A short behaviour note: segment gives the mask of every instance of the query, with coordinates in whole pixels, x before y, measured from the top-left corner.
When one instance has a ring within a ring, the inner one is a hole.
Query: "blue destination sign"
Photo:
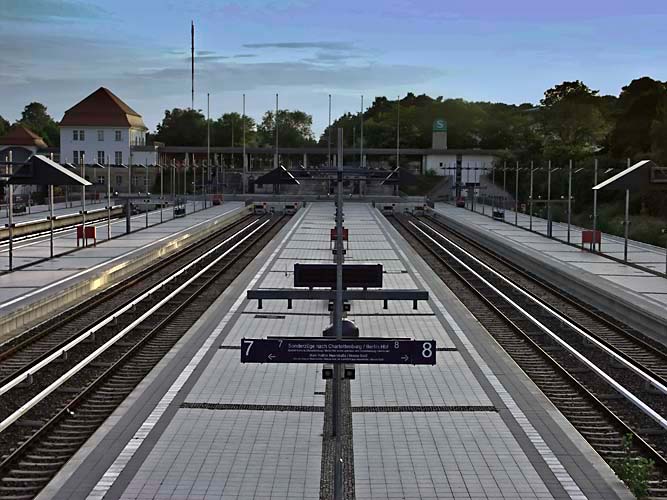
[[[336,340],[329,338],[312,337],[314,338],[286,338],[252,339],[242,338],[241,343],[241,363],[300,363],[349,364],[419,364],[436,365],[436,342],[432,340],[412,340],[384,338]]]

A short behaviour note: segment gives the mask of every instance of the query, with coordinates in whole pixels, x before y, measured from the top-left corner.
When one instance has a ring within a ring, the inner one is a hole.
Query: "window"
[[[85,151],[75,151],[77,150],[73,151],[73,162],[75,165],[79,165],[79,164],[84,162],[85,160]]]
[[[115,133],[115,141],[120,142],[122,139],[122,131],[120,130],[116,130]]]
[[[78,141],[78,132],[80,131],[76,130],[71,131],[73,132],[73,141]]]
[[[122,152],[120,151],[116,151],[115,154],[115,165],[122,165],[123,163]]]
[[[104,130],[98,130],[97,133],[98,141],[104,141]]]
[[[105,152],[103,151],[97,151],[97,162],[100,164],[104,165],[106,160],[105,159]]]
[[[116,182],[116,186],[121,186],[122,184],[122,176],[120,175],[116,175],[115,178]]]
[[[97,183],[102,185],[105,184],[105,177],[103,176],[98,176],[97,179]]]
[[[85,139],[85,134],[84,130],[79,130],[79,139],[80,141],[84,141]]]

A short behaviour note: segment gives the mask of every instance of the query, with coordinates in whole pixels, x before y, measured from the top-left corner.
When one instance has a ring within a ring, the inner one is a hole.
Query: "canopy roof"
[[[412,184],[416,181],[416,176],[407,170],[397,167],[381,182],[381,185],[393,185],[398,184],[402,186]]]
[[[19,167],[17,171],[9,178],[9,183],[15,185],[30,185],[79,186],[89,186],[93,184],[81,177],[67,168],[57,163],[42,155],[33,155],[26,163]]]
[[[641,188],[643,183],[646,172],[652,167],[657,167],[659,166],[650,160],[642,160],[595,186],[592,189],[596,191],[604,188],[613,189],[634,189]]]
[[[255,180],[255,184],[260,186],[265,185],[300,185],[299,181],[281,165],[264,175],[259,177]]]

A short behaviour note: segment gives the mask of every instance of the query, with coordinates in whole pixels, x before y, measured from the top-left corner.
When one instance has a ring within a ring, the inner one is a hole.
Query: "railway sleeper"
[[[6,477],[11,480],[24,481],[30,482],[37,481],[41,482],[50,480],[51,474],[43,469],[29,468],[25,468],[16,468],[12,469],[7,473]]]

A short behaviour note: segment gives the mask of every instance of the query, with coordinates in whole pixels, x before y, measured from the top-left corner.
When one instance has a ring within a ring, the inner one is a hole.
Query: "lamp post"
[[[593,227],[594,235],[598,234],[597,233],[597,190],[593,190]],[[596,186],[598,182],[598,160],[597,157],[594,161],[594,175],[593,186]],[[594,242],[596,239],[594,236]]]
[[[210,181],[210,123],[210,95],[211,94],[207,93],[207,156],[206,175],[207,179],[205,180]],[[206,185],[202,184],[202,189],[204,196],[204,208],[206,208],[206,200],[207,194],[208,182]],[[204,172],[202,167],[202,181],[204,177]],[[233,123],[232,125],[232,135],[233,133]]]
[[[279,141],[278,136],[278,118],[279,108],[278,93],[276,93],[276,103],[275,126],[275,145],[274,164],[274,168],[278,168],[279,165],[278,148]]]
[[[365,163],[363,155],[363,141],[364,137],[363,133],[364,121],[364,111],[363,100],[365,96],[361,95],[361,102],[360,123],[361,121],[360,130],[360,164],[361,168],[365,168]]]
[[[400,96],[397,96],[397,126],[396,133],[397,131],[396,140],[396,168],[400,167],[399,166],[400,144]]]
[[[147,163],[145,166],[145,183],[144,181],[146,197],[145,212],[145,227],[147,228],[149,224],[149,214],[148,216],[150,198],[148,178],[149,176],[149,166]]]
[[[515,226],[518,226],[518,200],[519,178],[519,163],[517,160],[516,165],[515,186]]]
[[[160,223],[164,222],[163,221],[163,212],[164,198],[163,167],[162,163],[158,158],[160,173]]]
[[[8,210],[8,221],[9,225],[8,229],[9,235],[9,257],[8,266],[10,271],[14,270],[13,269],[13,235],[14,231],[13,214],[13,184],[8,182],[8,191],[9,195]],[[13,175],[13,153],[10,149],[8,158],[9,160],[8,169],[8,173],[10,176]]]
[[[246,151],[246,129],[245,106],[245,94],[243,94],[242,109],[243,116],[242,117],[242,123],[243,145],[243,162],[242,191],[245,195],[247,191],[247,177],[248,165]],[[222,189],[224,194],[224,177]]]
[[[628,254],[629,225],[630,225],[629,215],[630,195],[630,190],[626,189],[625,195],[624,232],[624,262],[627,262]],[[627,160],[627,168],[631,167],[631,161],[629,157]]]
[[[569,160],[568,177],[568,191],[567,210],[568,214],[567,219],[567,243],[569,244],[571,241],[571,216],[572,184],[572,171],[573,163],[571,159]]]
[[[82,202],[81,206],[82,222],[82,229],[83,243],[84,249],[87,245],[86,230],[86,213],[85,202],[86,192],[85,185],[82,185]],[[85,179],[85,153],[80,154],[81,168],[81,177]]]
[[[109,154],[106,158],[107,162],[107,213],[107,240],[111,239],[111,221],[110,223],[111,215],[111,168]]]
[[[503,210],[507,209],[506,208],[506,201],[505,203],[507,191],[506,186],[507,163],[508,162],[504,161],[503,172]]]
[[[552,238],[552,228],[551,205],[551,175],[552,171],[551,166],[551,160],[548,161],[547,171],[548,175],[547,176],[547,236]]]
[[[529,206],[529,230],[532,231],[533,229],[533,202],[534,190],[533,192],[534,184],[534,163],[531,159],[530,168],[530,183]]]

